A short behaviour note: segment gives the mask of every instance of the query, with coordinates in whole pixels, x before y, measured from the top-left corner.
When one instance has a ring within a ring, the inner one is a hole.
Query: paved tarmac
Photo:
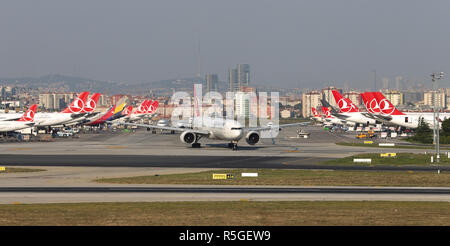
[[[0,203],[90,202],[149,201],[205,201],[238,200],[243,199],[263,201],[268,200],[417,200],[450,201],[450,194],[422,193],[378,193],[368,192],[364,193],[338,192],[278,192],[282,190],[251,192],[247,188],[241,192],[234,192],[213,190],[198,192],[188,192],[186,186],[177,187],[177,192],[161,189],[156,192],[140,192],[136,190],[108,192],[94,188],[129,187],[129,185],[99,184],[91,181],[96,178],[119,177],[194,172],[224,168],[260,168],[313,169],[379,170],[393,170],[392,167],[372,167],[364,165],[351,167],[317,165],[320,161],[368,152],[386,152],[385,149],[339,146],[335,142],[355,142],[353,133],[331,133],[312,126],[302,128],[312,134],[307,139],[295,137],[297,128],[288,128],[280,132],[274,143],[268,138],[253,146],[246,144],[244,140],[240,142],[238,151],[233,151],[227,148],[225,143],[217,140],[201,139],[202,149],[193,149],[180,142],[178,134],[152,134],[142,129],[132,133],[116,132],[103,132],[99,134],[80,134],[79,138],[57,139],[53,142],[7,143],[0,143],[0,165],[13,166],[32,166],[49,170],[45,172],[1,174],[0,187],[18,187],[16,191],[0,192]],[[38,192],[32,189],[27,190],[23,187],[49,187],[53,189],[60,187],[81,187],[94,189],[88,192],[81,190],[62,190],[55,192],[45,189]],[[436,170],[438,167],[403,167],[395,170]],[[422,152],[425,150],[399,149],[389,149],[389,152]],[[150,188],[144,185],[138,187]]]
[[[305,200],[320,201],[371,201],[381,201],[385,200],[392,201],[450,201],[450,190],[438,188],[398,188],[394,187],[388,188],[348,187],[265,187],[256,188],[252,187],[185,187],[103,187],[89,188],[83,187],[59,188],[53,187],[51,188],[45,187],[18,188],[14,187],[0,189],[0,203],[6,204],[31,203],[104,202],[153,202],[176,201],[301,201]]]

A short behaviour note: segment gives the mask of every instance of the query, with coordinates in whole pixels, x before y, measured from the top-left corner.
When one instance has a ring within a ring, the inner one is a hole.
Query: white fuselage
[[[33,126],[33,124],[32,122],[20,121],[0,121],[0,132],[7,132],[25,129]]]
[[[241,124],[237,121],[233,120],[225,120],[221,118],[216,118],[203,117],[199,118],[194,118],[193,123],[193,129],[201,130],[209,132],[208,138],[213,139],[225,140],[230,141],[238,141],[243,138],[244,134],[243,128]]]
[[[341,120],[350,121],[356,123],[370,125],[374,125],[376,124],[376,120],[368,117],[364,115],[360,112],[353,112],[349,113],[339,113],[346,116],[348,116],[344,119]],[[335,117],[337,117],[336,115]]]
[[[405,113],[405,115],[391,115],[392,119],[388,121],[387,122],[404,127],[409,128],[417,128],[419,125],[420,119],[423,118],[424,122],[428,123],[429,127],[433,127],[433,113],[427,113],[429,112],[425,113]],[[450,117],[449,113],[440,113],[439,116],[439,120],[442,121]],[[439,124],[439,128],[440,126],[442,124]]]
[[[34,121],[36,124],[34,125],[40,127],[45,126],[49,126],[60,125],[69,122],[73,120],[72,115],[71,113],[61,113],[57,112],[53,113],[44,113],[40,112],[42,113],[36,113]]]

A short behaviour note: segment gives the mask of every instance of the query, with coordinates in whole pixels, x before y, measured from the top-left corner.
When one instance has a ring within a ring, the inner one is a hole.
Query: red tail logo
[[[37,108],[37,105],[35,104],[33,104],[24,114],[18,121],[20,121],[33,122],[34,120],[35,113]]]
[[[151,100],[144,100],[138,107],[135,113],[141,114],[146,112],[148,110],[148,106],[151,102]]]
[[[311,109],[314,116],[315,117],[320,117],[320,116],[317,111],[316,108],[312,107]]]
[[[355,112],[359,112],[359,109],[352,103],[350,99],[346,98],[343,97],[338,91],[334,90],[332,90],[332,92],[334,96],[334,98],[340,109],[340,112],[343,113]]]
[[[395,106],[388,100],[387,100],[381,92],[374,92],[373,94],[378,104],[380,112],[383,115],[403,115],[405,114],[397,110]]]
[[[94,111],[96,107],[96,106],[101,94],[99,93],[94,93],[87,101],[83,110],[83,112],[85,112],[89,113]]]
[[[150,106],[148,109],[147,113],[154,113],[156,110],[159,104],[159,102],[155,100]]]
[[[322,112],[325,114],[326,118],[332,118],[332,116],[329,108],[327,107],[322,106]]]
[[[61,112],[63,113],[81,113],[84,108],[89,92],[82,92],[66,109]]]
[[[130,116],[132,112],[133,107],[132,106],[128,106],[123,112],[124,115]]]

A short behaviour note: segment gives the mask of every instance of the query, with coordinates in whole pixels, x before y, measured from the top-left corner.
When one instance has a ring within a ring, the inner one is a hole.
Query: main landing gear
[[[233,150],[237,150],[237,143],[231,142],[232,143],[228,143],[228,148],[232,149]]]
[[[199,135],[195,135],[195,140],[192,144],[192,148],[200,148],[201,146],[201,145],[198,141],[203,137]]]

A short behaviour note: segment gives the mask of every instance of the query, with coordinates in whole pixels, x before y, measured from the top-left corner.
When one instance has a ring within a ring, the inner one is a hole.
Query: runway
[[[27,155],[23,154],[21,155],[0,155],[0,165],[13,166],[38,166],[43,167],[47,166],[58,167],[141,167],[188,168],[263,168],[274,169],[341,170],[382,171],[450,171],[450,166],[439,166],[435,165],[425,166],[373,166],[361,164],[352,166],[320,164],[321,162],[333,159],[325,157],[292,157],[270,156],[191,156],[133,155]]]
[[[204,187],[200,186],[190,187],[183,186],[175,187],[164,187],[158,186],[160,187],[0,187],[0,193],[11,192],[21,193],[22,192],[45,193],[51,192],[52,193],[275,193],[279,194],[284,193],[304,193],[351,194],[437,194],[450,195],[450,188],[416,188],[394,187],[232,187],[228,186],[224,187],[212,186],[208,186]]]
[[[62,188],[54,187],[9,187],[0,189],[0,204],[40,203],[74,203],[97,202],[169,202],[192,201],[240,201],[244,202],[251,201],[443,201],[450,202],[450,188],[404,188],[396,187],[382,188],[360,187],[249,187],[212,187],[161,186],[157,187],[66,187]]]

